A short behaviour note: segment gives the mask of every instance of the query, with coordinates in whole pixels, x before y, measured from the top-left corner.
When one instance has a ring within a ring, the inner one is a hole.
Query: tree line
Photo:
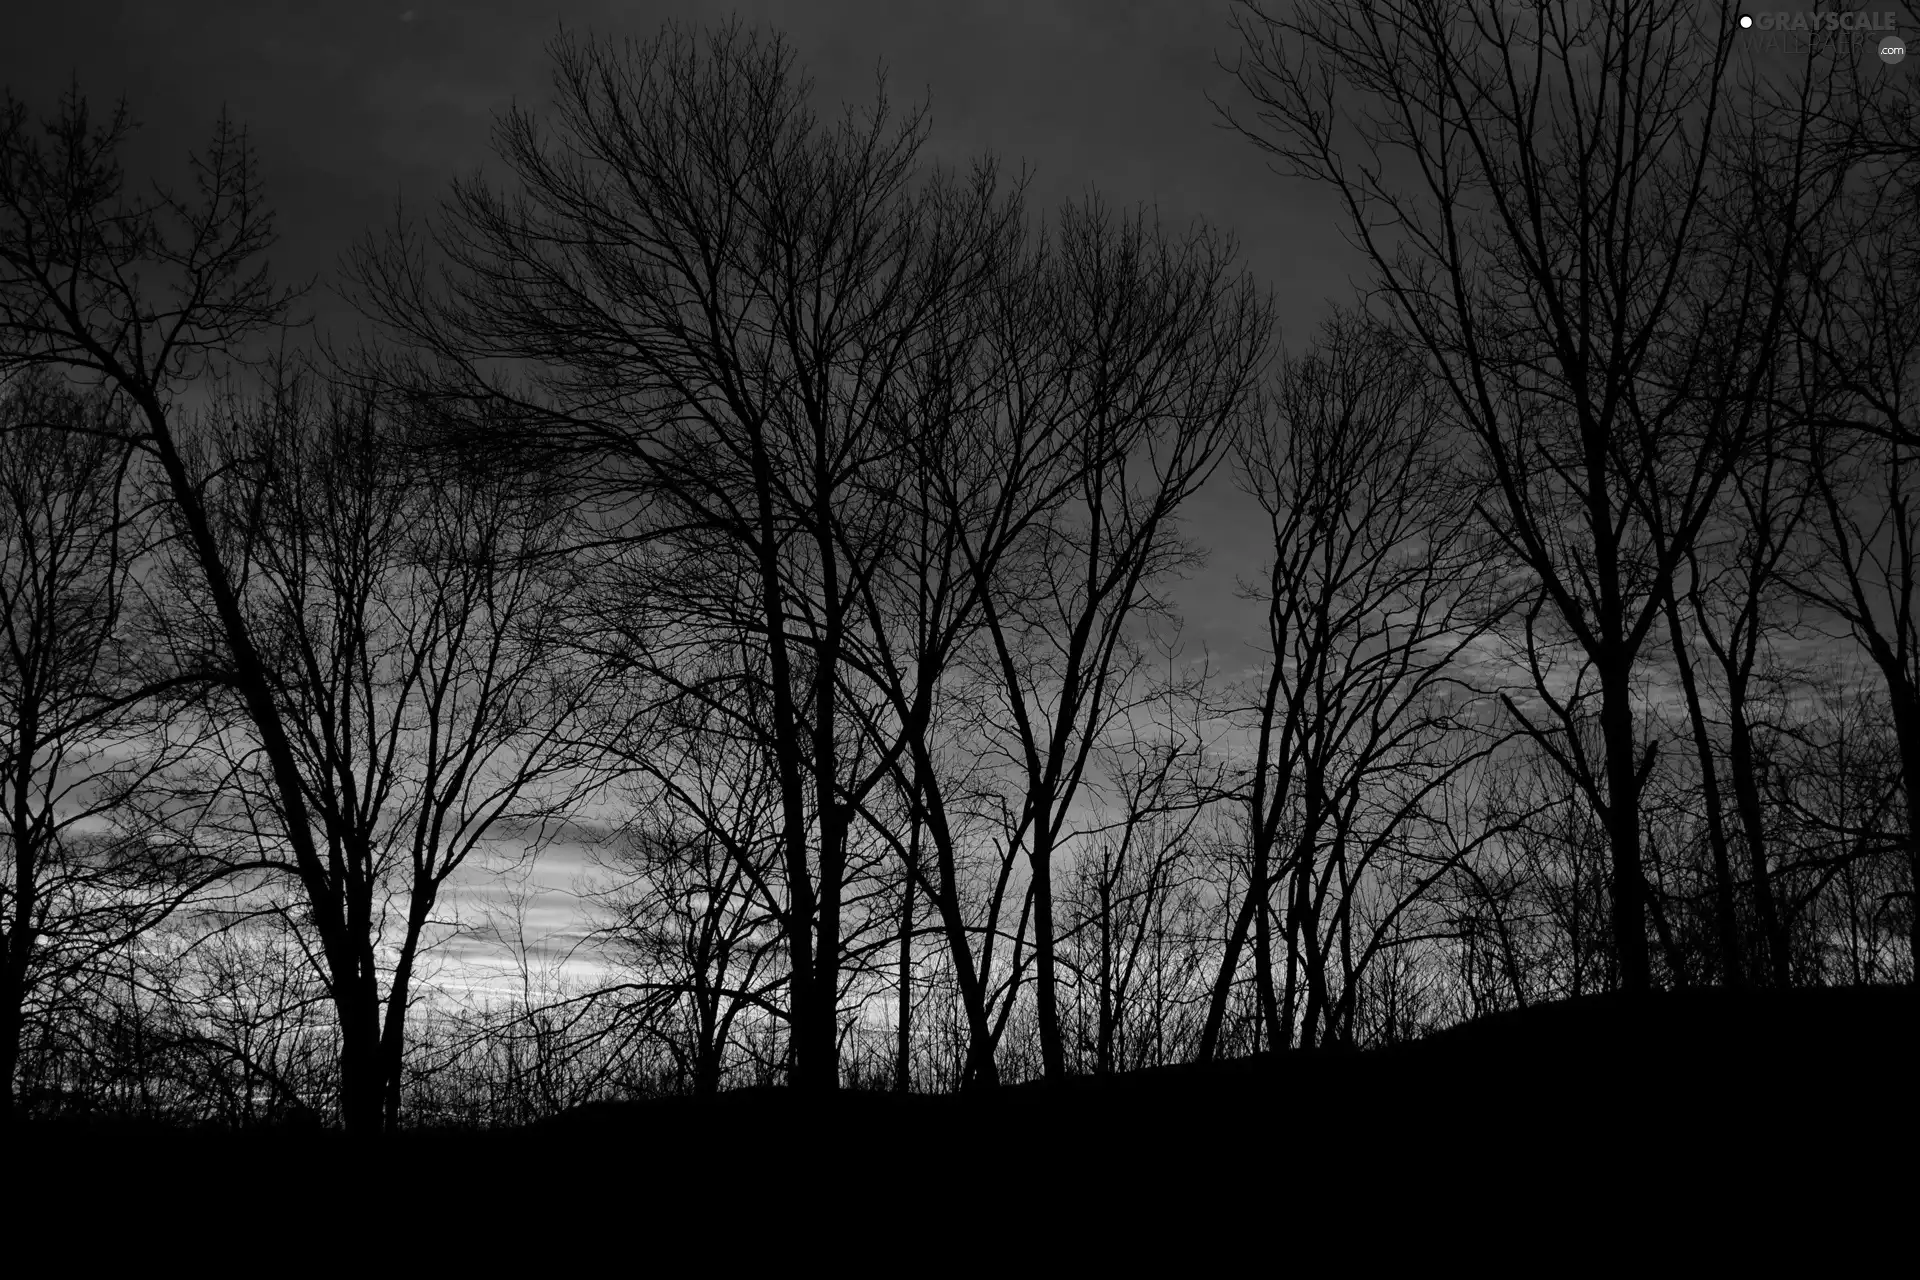
[[[734,24],[628,42],[564,35],[552,45],[553,104],[495,119],[496,171],[454,181],[434,217],[365,237],[340,273],[364,326],[352,343],[296,342],[299,296],[268,270],[275,226],[244,131],[223,120],[180,187],[135,182],[119,166],[133,121],[70,92],[44,117],[9,96],[0,115],[0,804],[5,810],[0,1036],[14,1114],[79,1107],[245,1124],[299,1117],[371,1133],[417,1121],[515,1122],[591,1099],[769,1083],[953,1090],[1265,1051],[1386,1045],[1481,1013],[1604,990],[1914,981],[1920,704],[1910,386],[1920,339],[1906,305],[1916,146],[1905,83],[1823,49],[1788,67],[1746,57],[1732,10],[1681,1],[1242,4],[1233,90],[1219,109],[1282,173],[1332,189],[1372,278],[1298,346],[1225,232],[1088,197],[1040,215],[990,156],[956,169],[923,162],[928,118],[885,97],[826,116],[783,39]],[[1261,624],[1252,665],[1181,642],[1175,588],[1204,558],[1182,516],[1231,483],[1262,513],[1255,544],[1224,549]],[[562,842],[588,851],[574,965],[525,934],[527,870]],[[446,958],[490,928],[514,980],[462,993],[473,967]]]

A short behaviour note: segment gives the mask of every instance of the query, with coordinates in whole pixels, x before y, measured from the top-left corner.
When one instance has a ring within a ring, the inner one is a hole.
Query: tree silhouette
[[[1640,798],[1658,748],[1636,722],[1634,683],[1675,574],[1759,427],[1759,389],[1785,334],[1785,279],[1806,192],[1827,175],[1809,156],[1776,189],[1753,193],[1725,142],[1740,133],[1729,63],[1737,28],[1727,7],[1679,0],[1527,5],[1390,0],[1273,10],[1247,2],[1237,16],[1246,51],[1238,72],[1253,111],[1229,116],[1288,173],[1324,184],[1338,195],[1382,291],[1446,386],[1490,490],[1481,519],[1538,584],[1540,606],[1523,614],[1527,652],[1571,644],[1592,684],[1534,690],[1535,710],[1512,709],[1522,725],[1569,770],[1607,826],[1613,869],[1614,935],[1628,989],[1651,984]],[[1597,699],[1598,760],[1580,742],[1584,705]]]
[[[1315,348],[1284,366],[1267,416],[1238,440],[1238,479],[1267,515],[1270,540],[1265,579],[1247,590],[1266,607],[1268,662],[1239,715],[1252,735],[1252,760],[1232,797],[1244,809],[1250,872],[1215,979],[1199,1053],[1203,1061],[1215,1053],[1243,947],[1253,939],[1255,1000],[1268,1044],[1312,1043],[1345,1035],[1360,974],[1386,936],[1353,938],[1356,910],[1376,859],[1388,858],[1445,807],[1439,803],[1464,770],[1499,743],[1472,716],[1476,694],[1461,663],[1499,618],[1502,564],[1470,535],[1475,486],[1454,464],[1457,436],[1448,429],[1438,392],[1410,347],[1364,315],[1346,313],[1326,323]],[[1285,981],[1273,979],[1272,890],[1284,887]],[[1444,875],[1463,850],[1455,848],[1417,878],[1413,897]],[[1331,968],[1341,956],[1347,972],[1336,988]]]
[[[11,1115],[16,1064],[29,1025],[83,999],[131,941],[161,921],[219,871],[143,820],[129,801],[177,759],[181,744],[162,721],[183,688],[201,677],[155,672],[140,660],[140,587],[134,569],[150,553],[155,527],[131,477],[123,413],[107,393],[78,391],[43,369],[18,372],[0,385],[0,807],[5,853],[0,879],[0,1064]]]
[[[213,792],[241,836],[261,843],[261,858],[299,885],[298,916],[312,922],[342,1034],[345,1113],[353,1129],[397,1125],[407,1020],[419,967],[439,925],[435,910],[445,886],[478,848],[509,837],[542,843],[600,777],[600,668],[570,659],[573,639],[562,602],[573,583],[553,553],[567,538],[563,516],[507,477],[426,473],[409,437],[410,423],[373,392],[340,382],[323,388],[293,379],[260,400],[225,406],[208,508],[284,724],[325,867],[317,879],[287,852],[289,819],[271,773],[260,766],[257,727],[239,705],[213,700]]]

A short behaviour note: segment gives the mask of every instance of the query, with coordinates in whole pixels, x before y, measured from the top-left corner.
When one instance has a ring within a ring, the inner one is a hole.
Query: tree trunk
[[[1904,680],[1894,690],[1895,721],[1902,759],[1902,777],[1907,805],[1908,826],[1904,842],[1909,866],[1910,891],[1914,894],[1909,913],[1909,942],[1912,971],[1910,981],[1920,986],[1920,692]]]
[[[1052,826],[1044,815],[1034,823],[1034,842],[1030,855],[1033,895],[1032,919],[1035,945],[1035,974],[1044,1079],[1051,1083],[1063,1082],[1066,1074],[1063,1039],[1060,1032],[1056,975],[1051,882]]]
[[[1261,898],[1266,890],[1265,859],[1257,852],[1257,839],[1253,872],[1239,910],[1226,938],[1221,962],[1212,987],[1208,1012],[1197,1054],[1198,1062],[1211,1062],[1215,1057],[1234,978],[1251,924]]]
[[[1628,993],[1641,994],[1651,990],[1651,967],[1644,908],[1646,893],[1640,843],[1640,784],[1629,698],[1629,664],[1622,661],[1599,664],[1602,684],[1602,730],[1605,743],[1608,801],[1605,815],[1611,859],[1611,898],[1614,940],[1622,986]]]
[[[847,841],[854,809],[840,797],[837,726],[839,661],[846,640],[839,559],[834,533],[833,482],[826,460],[826,431],[817,410],[811,410],[815,453],[811,475],[813,487],[813,541],[819,564],[823,629],[814,656],[815,713],[812,728],[813,781],[820,840],[817,932],[814,953],[813,1006],[804,1024],[796,1025],[795,1034],[810,1044],[803,1059],[801,1077],[808,1091],[823,1094],[838,1090],[838,1006],[841,953],[841,915]]]
[[[932,837],[938,876],[931,895],[938,910],[968,1026],[968,1058],[962,1074],[962,1088],[993,1087],[999,1083],[994,1057],[995,1034],[987,1016],[984,968],[976,971],[957,883],[957,862],[952,834],[946,819],[943,796],[924,741],[916,736],[911,743],[917,777],[924,780],[925,832]]]
[[[1317,890],[1311,870],[1315,860],[1303,850],[1299,883],[1300,938],[1303,949],[1307,1001],[1300,1025],[1300,1045],[1307,1049],[1320,1047],[1323,1043],[1320,1024],[1328,1009],[1329,992],[1326,980],[1326,956],[1318,926],[1321,896]]]
[[[915,900],[915,867],[910,865],[904,877],[898,965],[897,1037],[894,1088],[899,1092],[909,1092],[911,1082],[912,952],[912,929]],[[909,843],[909,860],[917,864],[919,849],[921,824],[917,810],[913,819]]]
[[[696,992],[698,1024],[693,1087],[696,1097],[707,1098],[716,1096],[719,1090],[721,1059],[726,1030],[719,1017],[719,1004],[724,997],[712,990],[702,989]],[[720,976],[724,980],[724,968]]]
[[[1275,1049],[1284,1048],[1288,1041],[1288,1030],[1282,1023],[1273,975],[1272,956],[1272,938],[1271,867],[1270,855],[1261,859],[1260,875],[1262,890],[1255,901],[1254,930],[1255,943],[1254,962],[1254,982],[1258,1013],[1264,1027],[1269,1047]]]
[[[1292,1047],[1292,1032],[1297,1023],[1299,988],[1299,931],[1301,914],[1296,899],[1299,892],[1300,869],[1296,864],[1289,882],[1288,909],[1286,913],[1286,971],[1280,1024],[1273,1034],[1270,1046],[1275,1052]]]
[[[780,786],[783,860],[788,900],[780,921],[789,954],[788,1051],[789,1083],[800,1090],[810,1086],[816,1070],[811,1030],[815,1016],[813,922],[816,907],[808,854],[804,780],[805,770],[798,713],[793,693],[794,669],[789,651],[779,558],[779,533],[773,510],[774,477],[761,423],[748,421],[756,505],[755,550],[762,623],[766,629],[774,721],[770,742]]]
[[[341,1115],[348,1134],[360,1137],[377,1137],[382,1130],[385,1105],[384,1070],[377,993],[356,974],[334,998],[341,1031]]]
[[[1100,963],[1098,1026],[1096,1058],[1096,1072],[1102,1076],[1113,1072],[1114,1010],[1111,898],[1112,886],[1107,867],[1103,866],[1099,889],[1100,897],[1099,915]]]
[[[423,876],[415,879],[411,896],[405,934],[397,957],[386,1008],[382,1038],[382,1066],[385,1125],[388,1132],[397,1132],[399,1128],[412,971],[416,962],[420,940],[437,898],[437,886]]]
[[[1304,781],[1304,809],[1300,839],[1292,857],[1294,874],[1292,899],[1290,903],[1290,950],[1297,946],[1301,949],[1306,985],[1306,1006],[1299,1023],[1299,1040],[1301,1048],[1313,1048],[1319,1044],[1319,1023],[1328,1005],[1324,955],[1319,928],[1319,913],[1325,891],[1315,881],[1320,868],[1317,856],[1320,833],[1327,814],[1324,761],[1313,754],[1308,756]],[[1292,1036],[1294,1029],[1290,1009],[1286,1034]],[[1276,1027],[1272,1033],[1278,1043],[1280,1034]],[[1321,874],[1331,873],[1331,863]]]
[[[813,1005],[803,1029],[795,1029],[806,1036],[809,1045],[803,1077],[807,1091],[826,1095],[838,1090],[838,1009],[840,958],[840,916],[846,830],[846,808],[834,801],[821,805],[822,842],[818,922],[815,939]]]
[[[1753,751],[1751,729],[1745,714],[1744,681],[1729,685],[1730,729],[1729,758],[1737,810],[1741,824],[1756,907],[1767,944],[1767,967],[1774,987],[1788,987],[1791,976],[1789,940],[1771,880],[1757,766]]]
[[[1747,981],[1745,961],[1740,943],[1734,897],[1734,887],[1715,759],[1674,594],[1670,589],[1664,605],[1701,773],[1702,801],[1706,811],[1709,841],[1714,870],[1715,910],[1723,982],[1730,987],[1744,987]]]
[[[342,1115],[351,1133],[378,1133],[382,1106],[377,989],[362,989],[374,979],[370,967],[363,975],[360,951],[368,934],[353,931],[336,893],[348,889],[346,868],[322,864],[314,838],[299,767],[266,674],[266,664],[255,645],[203,505],[173,441],[164,406],[152,394],[137,395],[148,420],[155,448],[228,646],[233,682],[242,697],[268,760],[296,869],[312,912],[342,1025]]]

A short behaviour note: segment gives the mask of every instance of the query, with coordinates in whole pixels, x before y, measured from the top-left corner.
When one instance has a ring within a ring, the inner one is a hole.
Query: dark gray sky
[[[666,20],[714,21],[731,13],[785,30],[814,79],[820,108],[871,100],[876,69],[884,62],[895,100],[931,99],[933,156],[958,162],[987,150],[1036,170],[1031,196],[1041,209],[1095,188],[1120,205],[1152,201],[1172,224],[1201,217],[1238,235],[1247,266],[1278,295],[1284,336],[1297,347],[1333,297],[1347,297],[1360,266],[1339,235],[1335,206],[1321,193],[1274,177],[1251,145],[1221,127],[1206,95],[1227,96],[1233,82],[1215,61],[1235,54],[1229,0],[813,0],[804,4],[675,2],[512,4],[504,0],[289,3],[284,0],[54,0],[13,6],[0,36],[0,83],[33,106],[47,109],[73,76],[96,102],[124,93],[143,125],[131,168],[174,172],[225,104],[252,131],[284,237],[275,261],[288,276],[326,276],[357,235],[392,216],[397,198],[424,211],[453,174],[487,162],[490,116],[512,100],[545,103],[548,41],[561,26],[647,38]],[[1231,599],[1233,574],[1258,571],[1258,513],[1221,476],[1191,511],[1189,528],[1216,553],[1207,572],[1178,592],[1191,640],[1206,640],[1231,668],[1253,656],[1240,645],[1259,618]],[[324,293],[315,299],[323,321],[342,322]]]

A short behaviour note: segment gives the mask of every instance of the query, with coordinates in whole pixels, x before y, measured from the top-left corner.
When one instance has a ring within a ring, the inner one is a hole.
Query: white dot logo
[[[1753,25],[1753,17],[1744,15],[1739,19],[1739,23],[1742,28],[1751,28]]]
[[[1903,40],[1898,35],[1889,35],[1881,40],[1879,48],[1879,55],[1882,61],[1890,65],[1902,62],[1906,52]]]

